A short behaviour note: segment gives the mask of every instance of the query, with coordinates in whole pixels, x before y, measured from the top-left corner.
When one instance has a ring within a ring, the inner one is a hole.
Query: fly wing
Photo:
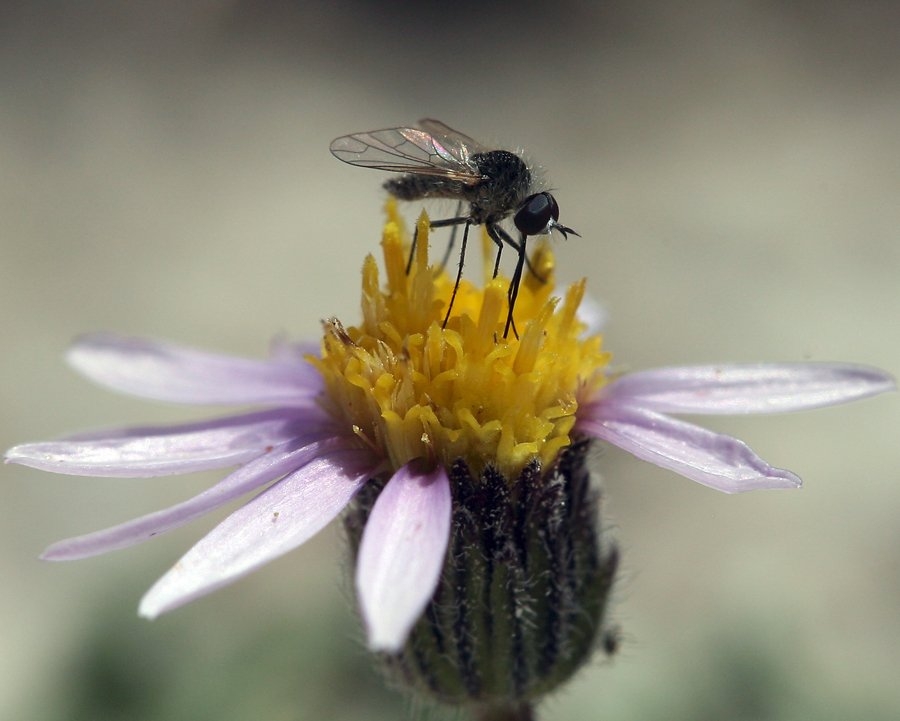
[[[473,153],[482,153],[491,151],[469,136],[451,128],[441,121],[429,118],[419,120],[419,125],[422,129],[433,137],[440,140],[441,144],[450,152],[457,155],[467,157]]]
[[[455,139],[436,138],[427,131],[415,128],[392,128],[353,134],[336,138],[330,145],[331,152],[338,159],[353,165],[400,173],[412,173],[454,179],[468,184],[480,181],[482,177],[474,163],[470,159],[465,144]]]

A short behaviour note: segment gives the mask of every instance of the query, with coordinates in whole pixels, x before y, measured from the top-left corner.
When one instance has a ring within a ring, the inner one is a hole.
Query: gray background
[[[326,151],[333,136],[436,117],[483,141],[526,151],[549,172],[565,221],[584,236],[557,242],[561,281],[589,275],[590,290],[611,312],[606,343],[623,369],[715,361],[848,360],[900,371],[898,332],[900,245],[900,20],[894,3],[657,3],[518,3],[513,10],[498,5],[343,2],[326,3],[7,3],[0,7],[0,398],[0,447],[81,428],[201,417],[206,410],[150,404],[100,391],[65,368],[60,356],[75,333],[97,329],[156,336],[235,353],[261,355],[272,334],[315,335],[322,316],[356,317],[361,257],[377,247],[382,219],[380,175],[339,164]],[[611,526],[625,553],[613,614],[625,633],[620,657],[594,663],[545,707],[546,719],[894,719],[900,711],[896,682],[900,664],[900,476],[897,441],[900,407],[894,395],[847,407],[772,418],[714,419],[706,425],[741,436],[769,461],[800,473],[804,490],[727,497],[610,450],[601,458]],[[370,672],[350,610],[340,536],[335,528],[245,581],[151,624],[134,616],[140,594],[216,521],[210,517],[137,549],[71,564],[41,564],[35,557],[52,540],[105,526],[189,496],[216,476],[143,480],[65,478],[11,466],[2,468],[0,719],[397,719],[409,708]]]

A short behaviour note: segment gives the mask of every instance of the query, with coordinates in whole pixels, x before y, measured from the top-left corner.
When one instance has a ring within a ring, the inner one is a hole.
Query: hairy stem
[[[535,721],[535,717],[533,707],[529,704],[523,703],[500,706],[488,706],[479,708],[474,711],[474,721]]]

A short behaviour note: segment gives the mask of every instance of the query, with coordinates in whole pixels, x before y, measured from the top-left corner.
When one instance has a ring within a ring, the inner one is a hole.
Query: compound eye
[[[528,236],[548,233],[551,223],[557,221],[559,216],[559,207],[553,196],[547,192],[543,192],[528,196],[514,217],[514,224],[521,232]]]

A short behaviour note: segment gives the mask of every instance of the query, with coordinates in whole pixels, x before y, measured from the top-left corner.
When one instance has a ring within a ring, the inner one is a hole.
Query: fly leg
[[[508,336],[509,331],[511,328],[517,340],[519,336],[514,322],[513,315],[514,308],[518,293],[524,267],[528,262],[526,251],[526,235],[522,233],[518,244],[514,246],[518,252],[517,260],[513,275],[508,290],[508,314],[504,332],[504,339]]]
[[[504,229],[494,224],[488,224],[487,229],[490,236],[499,247],[494,270],[494,278],[498,272],[500,253],[504,243],[514,249],[517,254],[516,266],[508,290],[508,314],[504,332],[504,339],[508,336],[510,328],[518,339],[518,335],[513,318],[513,313],[524,268],[526,265],[536,277],[543,281],[532,269],[526,253],[526,235],[522,232],[517,243]]]
[[[442,328],[446,327],[461,280],[464,263],[469,230],[473,220],[469,217],[459,217],[437,221],[430,223],[430,228],[435,228],[453,226],[454,230],[460,225],[464,225],[463,234],[461,244],[458,268],[457,274],[454,286],[443,323]]]
[[[448,263],[450,255],[455,244],[456,236],[459,224],[464,221],[464,217],[460,215],[462,211],[462,201],[458,201],[455,215],[452,220],[460,222],[452,224],[452,228],[449,242],[443,258],[439,267],[442,271]],[[406,275],[410,273],[414,258],[417,244],[418,228],[418,224],[416,224],[406,267]],[[429,228],[441,227],[442,224],[449,224],[445,221],[436,221],[429,224]]]
[[[455,243],[457,231],[459,226],[457,225],[453,225],[451,231],[449,242],[443,258],[439,267],[441,271],[445,268],[448,262]],[[456,208],[455,217],[460,217],[462,210],[462,201],[459,201]]]

